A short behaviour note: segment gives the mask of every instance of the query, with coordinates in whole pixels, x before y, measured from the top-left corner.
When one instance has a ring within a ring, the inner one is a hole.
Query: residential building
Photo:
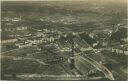
[[[6,40],[2,40],[1,43],[13,43],[19,40],[15,39],[8,39]]]
[[[19,47],[17,48],[23,48],[27,47],[32,46],[32,43],[18,43],[20,44],[14,44]]]

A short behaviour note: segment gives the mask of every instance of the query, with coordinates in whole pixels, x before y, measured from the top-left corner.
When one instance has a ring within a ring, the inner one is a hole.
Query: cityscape
[[[128,75],[127,67],[128,48],[127,25],[127,5],[126,0],[116,0],[118,1],[110,0],[87,0],[83,1],[1,1],[1,43],[1,80],[112,80],[127,81],[127,73]]]

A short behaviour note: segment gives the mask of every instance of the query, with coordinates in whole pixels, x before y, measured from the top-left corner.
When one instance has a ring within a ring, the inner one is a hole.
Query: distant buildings
[[[27,30],[29,28],[26,26],[20,26],[22,27],[18,27],[15,29],[20,30]]]
[[[12,17],[14,18],[8,17],[4,17],[4,19],[3,17],[1,21],[7,21],[14,22],[21,21],[21,17]]]
[[[19,31],[24,30],[28,30],[30,28],[27,26],[22,26],[16,27],[10,26],[12,27],[8,27],[4,28],[4,31]]]
[[[70,37],[67,32],[63,32],[53,29],[46,29],[48,28],[42,29],[35,29],[23,24],[19,25],[19,22],[18,25],[15,25],[17,22],[22,20],[21,17],[15,17],[11,18],[7,17],[5,17],[1,20],[6,23],[4,25],[4,26],[1,31],[4,32],[4,31],[8,32],[9,31],[13,32],[18,31],[23,31],[31,29],[29,28],[36,30],[36,33],[32,34],[22,35],[20,36],[11,34],[7,36],[14,38],[12,39],[2,40],[1,43],[15,43],[15,47],[16,46],[19,48],[23,48],[31,46],[36,45],[43,43],[52,43],[56,40],[61,39],[59,42],[60,42],[62,43],[58,43],[58,42],[57,40],[56,46],[57,46],[59,50],[64,51],[71,51],[71,39],[70,41],[68,40],[67,42],[67,38],[68,38],[72,39],[74,37]],[[96,50],[104,48],[102,49],[106,49],[108,45],[110,47],[112,52],[116,52],[117,54],[121,53],[126,54],[127,52],[127,50],[123,50],[122,47],[114,47],[118,44],[122,44],[122,41],[126,43],[128,40],[126,33],[126,31],[127,29],[123,27],[124,28],[119,28],[120,24],[118,24],[118,27],[114,30],[113,31],[110,29],[103,29],[102,31],[96,30],[90,32],[92,33],[87,33],[88,31],[87,32],[83,31],[77,32],[69,31],[72,32],[72,35],[81,37],[79,38],[73,39],[76,47],[81,51],[88,51],[93,49],[94,47]],[[40,21],[51,21],[55,23],[56,22],[71,23],[75,22],[75,19],[71,17],[68,18],[67,17],[65,21],[63,18],[60,20],[52,20],[48,17],[44,18],[40,18]],[[64,42],[61,41],[63,40]]]
[[[18,40],[14,38],[15,39],[10,39],[2,40],[1,42],[2,44],[7,43],[13,43],[17,41],[18,41]]]
[[[18,48],[23,48],[27,47],[32,46],[32,43],[19,43],[14,45],[18,46]]]
[[[128,50],[127,49],[128,45],[126,46],[122,46],[124,47],[118,46],[112,47],[111,50],[112,52],[116,52],[117,54],[121,54],[128,55]]]

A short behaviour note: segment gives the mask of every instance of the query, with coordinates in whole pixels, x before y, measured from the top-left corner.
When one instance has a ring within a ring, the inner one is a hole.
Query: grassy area
[[[107,51],[103,51],[104,58],[106,63],[105,66],[112,71],[115,78],[115,79],[123,81],[126,81],[127,77],[126,74],[127,76],[126,72],[125,72],[121,70],[126,70],[127,66],[127,60],[128,56],[122,55],[118,55],[115,53],[114,53]]]
[[[28,47],[26,48],[19,48],[13,51],[10,51],[6,53],[5,53],[1,55],[8,56],[25,56],[30,53],[31,55],[31,53],[35,53],[36,49],[36,47]]]
[[[5,43],[7,44],[2,44],[1,51],[2,52],[4,52],[18,48],[15,46],[15,43]]]

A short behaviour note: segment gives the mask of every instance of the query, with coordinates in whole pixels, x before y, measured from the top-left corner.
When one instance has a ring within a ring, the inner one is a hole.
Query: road
[[[13,51],[19,50],[21,48],[16,48],[18,49],[14,49],[3,52],[0,53],[3,54]]]
[[[39,59],[32,58],[26,57],[18,57],[20,58],[16,57],[13,57],[13,60],[29,60],[38,62],[40,64],[45,65],[49,65]]]
[[[9,56],[1,56],[1,58],[7,58],[5,57],[10,58],[12,58],[14,60],[29,60],[38,62],[40,64],[44,65],[48,65],[48,64],[44,62],[39,59],[32,58],[28,57],[21,57]]]
[[[114,80],[113,74],[110,72],[112,71],[110,71],[104,66],[91,58],[87,56],[86,55],[87,54],[84,54],[85,56],[84,57],[79,55],[82,53],[83,54],[83,52],[81,51],[82,52],[78,54],[74,54],[76,55],[74,58],[84,63],[83,64],[85,63],[83,62],[88,62],[89,63],[93,66],[98,70],[104,73],[105,77],[111,80]],[[91,47],[92,50],[93,50],[95,54],[100,53],[99,51],[98,53],[98,51],[94,49],[87,43],[86,44],[90,47]],[[78,34],[77,37],[80,37]],[[85,42],[86,42],[86,41],[85,40]]]
[[[114,80],[113,74],[104,66],[96,61],[87,56],[81,57],[83,56],[78,55],[73,58],[78,62],[78,61],[82,63],[80,64],[84,64],[82,65],[87,66],[85,63],[87,62],[93,66],[98,70],[104,73],[105,77],[111,80]]]

